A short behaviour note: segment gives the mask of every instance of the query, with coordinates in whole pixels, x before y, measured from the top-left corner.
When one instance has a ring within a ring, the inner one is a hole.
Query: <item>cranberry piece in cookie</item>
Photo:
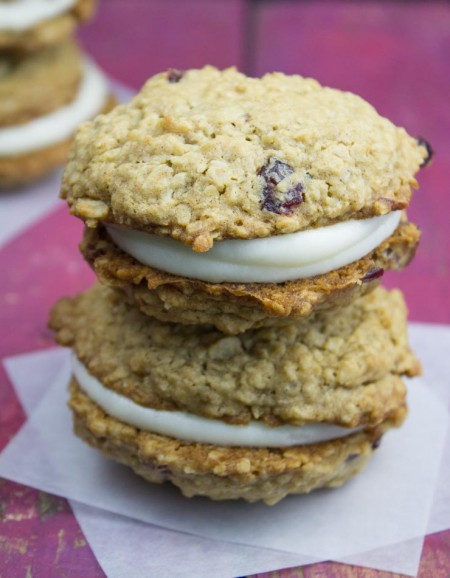
[[[167,79],[169,83],[177,83],[181,80],[183,76],[183,72],[177,69],[169,69],[167,73]]]
[[[303,202],[303,184],[299,183],[285,191],[280,191],[278,188],[279,183],[294,173],[294,170],[288,164],[271,157],[258,173],[265,180],[265,185],[263,191],[263,196],[262,209],[278,214],[288,215],[292,213],[292,208]]]
[[[367,272],[361,280],[363,282],[368,282],[376,279],[382,277],[384,273],[384,269],[382,268],[377,267],[372,269]]]

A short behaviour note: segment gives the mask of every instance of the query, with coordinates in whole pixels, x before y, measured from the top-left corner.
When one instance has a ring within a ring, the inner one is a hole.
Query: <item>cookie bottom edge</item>
[[[215,500],[243,499],[249,502],[263,501],[272,506],[288,495],[307,493],[320,488],[332,488],[339,487],[352,478],[366,466],[386,431],[401,424],[406,414],[406,407],[402,406],[393,417],[377,426],[337,440],[316,444],[283,448],[256,448],[222,447],[179,440],[140,430],[117,420],[108,415],[87,396],[73,378],[70,386],[71,396],[69,405],[73,413],[75,434],[93,448],[100,450],[103,455],[131,468],[137,475],[152,483],[172,482],[186,497],[203,496]]]

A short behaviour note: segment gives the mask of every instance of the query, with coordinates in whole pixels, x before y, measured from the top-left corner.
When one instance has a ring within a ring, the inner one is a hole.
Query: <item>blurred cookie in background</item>
[[[66,161],[72,135],[79,124],[111,108],[113,103],[107,80],[94,63],[84,55],[75,41],[71,39],[32,54],[22,55],[8,51],[0,52],[0,187],[18,186],[37,179]]]
[[[44,0],[0,0],[0,50],[34,51],[61,42],[70,36],[81,21],[85,21],[93,16],[96,4],[96,0]]]

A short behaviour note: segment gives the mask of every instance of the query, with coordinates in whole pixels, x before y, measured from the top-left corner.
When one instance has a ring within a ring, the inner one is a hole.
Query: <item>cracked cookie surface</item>
[[[78,133],[62,186],[62,196],[66,198],[73,213],[94,227],[100,220],[179,239],[199,251],[207,251],[216,239],[265,237],[313,228],[351,219],[375,216],[408,207],[415,174],[428,155],[425,146],[376,112],[369,104],[356,95],[320,86],[315,80],[275,73],[259,78],[249,78],[233,69],[220,71],[212,67],[177,74],[163,73],[152,78],[129,104],[118,107],[108,116],[82,126]]]

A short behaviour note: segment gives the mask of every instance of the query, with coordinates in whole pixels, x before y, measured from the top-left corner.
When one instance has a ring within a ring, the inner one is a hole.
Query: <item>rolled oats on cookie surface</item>
[[[169,72],[155,75],[129,104],[118,107],[109,116],[81,126],[65,175],[62,190],[74,214],[94,225],[99,221],[114,223],[179,240],[193,247],[195,251],[208,251],[216,240],[260,238],[329,225],[341,221],[380,215],[408,206],[412,187],[416,186],[415,174],[427,155],[425,147],[381,116],[366,102],[356,95],[320,86],[315,80],[275,73],[252,79],[232,68],[222,71],[211,67],[184,72],[174,83]]]

